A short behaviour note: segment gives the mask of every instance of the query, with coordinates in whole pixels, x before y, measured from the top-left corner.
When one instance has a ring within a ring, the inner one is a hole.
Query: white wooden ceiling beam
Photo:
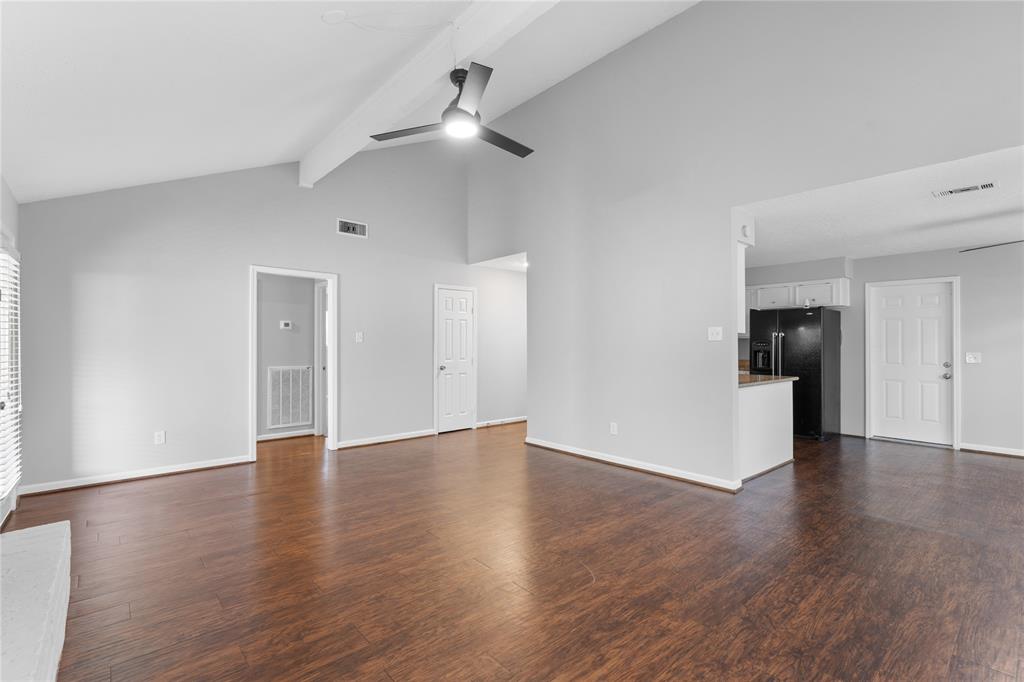
[[[411,114],[434,94],[438,79],[451,70],[453,59],[460,64],[469,59],[483,60],[539,17],[557,4],[557,0],[533,0],[529,2],[506,2],[479,0],[469,5],[459,16],[382,85],[353,112],[302,157],[299,168],[299,185],[310,187],[367,145],[371,134],[387,130],[403,118]]]

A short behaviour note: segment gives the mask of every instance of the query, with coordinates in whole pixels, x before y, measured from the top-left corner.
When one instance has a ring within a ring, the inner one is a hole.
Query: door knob
[[[951,378],[951,373],[947,372],[942,374],[942,378],[946,380],[952,379]]]
[[[446,366],[444,365],[440,365],[439,368],[440,371],[444,371],[446,368]]]

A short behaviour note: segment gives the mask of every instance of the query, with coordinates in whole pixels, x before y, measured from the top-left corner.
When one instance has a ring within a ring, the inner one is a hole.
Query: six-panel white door
[[[871,287],[870,377],[871,433],[876,436],[950,445],[953,440],[953,396],[952,283],[938,282]]]
[[[476,418],[475,320],[474,291],[439,288],[437,292],[436,312],[437,408],[438,431],[443,432],[474,427]]]

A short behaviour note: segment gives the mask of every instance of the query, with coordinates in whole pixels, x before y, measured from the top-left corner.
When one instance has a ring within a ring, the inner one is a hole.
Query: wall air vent
[[[942,198],[996,188],[997,183],[993,182],[979,184],[966,186],[935,191],[931,192],[934,198]]]
[[[367,238],[368,234],[368,228],[367,224],[343,219],[338,219],[337,228],[338,233],[356,237]]]

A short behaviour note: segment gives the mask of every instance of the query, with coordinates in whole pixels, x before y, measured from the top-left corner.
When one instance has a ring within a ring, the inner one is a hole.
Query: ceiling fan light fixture
[[[466,138],[473,137],[477,134],[479,127],[474,121],[462,120],[457,120],[445,124],[445,130],[446,134],[455,138]]]
[[[445,133],[451,137],[458,138],[467,138],[476,136],[479,130],[479,124],[475,116],[469,114],[457,108],[450,108],[443,113],[442,118]]]

